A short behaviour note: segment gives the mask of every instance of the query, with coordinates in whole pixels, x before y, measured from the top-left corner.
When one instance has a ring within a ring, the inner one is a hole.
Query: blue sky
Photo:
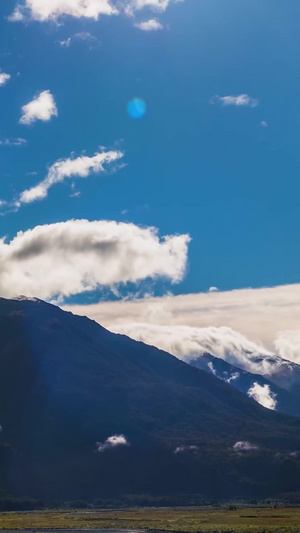
[[[7,20],[16,7],[16,0],[7,0],[0,5],[0,71],[12,77],[0,87],[0,153],[1,167],[0,198],[9,203],[2,208],[1,235],[9,242],[19,231],[73,219],[108,220],[158,228],[160,236],[190,234],[186,272],[179,283],[172,284],[161,276],[154,284],[147,282],[143,288],[159,296],[170,290],[175,294],[202,292],[215,285],[222,291],[246,287],[260,287],[298,283],[300,255],[299,169],[300,115],[298,103],[300,83],[300,36],[295,21],[299,20],[300,8],[297,2],[225,0],[187,0],[169,3],[165,10],[156,11],[150,7],[134,11],[133,15],[100,16],[98,20],[82,17],[62,16],[50,21],[33,20],[33,13],[26,12],[23,21]],[[124,154],[116,164],[107,166],[107,174],[91,173],[87,179],[69,179],[50,188],[46,198],[10,210],[7,206],[24,191],[44,180],[50,166],[58,160],[81,156],[84,151],[89,158],[99,151],[99,146]],[[29,124],[20,123],[21,109],[43,91],[50,91],[58,112],[47,121],[37,120]],[[131,119],[127,112],[128,102],[135,97],[143,98],[147,107],[146,115],[139,120]],[[68,298],[69,302],[91,302],[91,295],[76,289]],[[222,97],[248,95],[248,105],[226,104]],[[154,19],[163,27],[154,31],[142,31],[136,24]],[[138,289],[133,282],[127,289],[121,288],[118,297]],[[19,146],[9,146],[7,140],[21,139],[27,140]],[[92,300],[97,301],[103,293],[92,290]]]

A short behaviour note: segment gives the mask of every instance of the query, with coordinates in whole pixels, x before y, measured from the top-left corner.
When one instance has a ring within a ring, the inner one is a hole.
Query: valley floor
[[[242,507],[235,510],[230,510],[226,508],[178,508],[145,508],[117,510],[85,511],[81,510],[67,511],[16,512],[0,513],[0,530],[52,530],[82,530],[104,530],[111,529],[140,531],[145,530],[160,532],[164,531],[185,532],[199,532],[208,533],[212,532],[255,533],[295,533],[300,531],[300,508],[248,508]]]

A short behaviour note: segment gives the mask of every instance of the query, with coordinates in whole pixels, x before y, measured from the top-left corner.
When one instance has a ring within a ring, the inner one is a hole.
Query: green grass
[[[0,513],[0,529],[98,529],[106,528],[163,530],[182,532],[223,532],[246,533],[295,533],[300,531],[300,508],[243,508],[233,511],[223,508],[141,508],[137,509],[112,511],[60,511],[22,512]]]

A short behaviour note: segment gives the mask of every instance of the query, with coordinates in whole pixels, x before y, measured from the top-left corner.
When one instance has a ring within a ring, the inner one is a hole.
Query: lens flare
[[[128,103],[127,110],[129,116],[134,119],[139,119],[143,118],[146,112],[146,105],[145,101],[139,98],[134,98]]]

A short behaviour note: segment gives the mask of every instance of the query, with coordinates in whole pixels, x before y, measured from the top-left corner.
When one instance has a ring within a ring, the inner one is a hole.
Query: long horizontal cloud
[[[171,2],[183,1],[181,0],[104,0],[23,0],[18,2],[10,18],[11,21],[20,21],[26,18],[43,22],[43,21],[56,20],[63,16],[70,16],[78,18],[90,18],[96,20],[103,15],[111,16],[124,12],[128,14],[133,14],[135,10],[140,10],[145,8],[149,8],[155,11],[165,11]]]
[[[25,146],[27,143],[26,139],[22,138],[18,137],[20,138],[6,138],[2,140],[0,140],[0,146]]]
[[[105,151],[94,154],[96,155],[89,157],[84,155],[74,159],[61,159],[54,163],[49,169],[46,178],[35,186],[22,192],[16,202],[16,207],[20,207],[21,204],[35,202],[33,201],[44,199],[47,195],[49,190],[52,186],[65,180],[65,179],[78,177],[85,178],[89,176],[92,172],[97,173],[104,172],[104,165],[111,163],[123,157],[123,153],[119,151]]]
[[[188,235],[167,236],[160,239],[156,228],[142,228],[132,224],[118,223],[111,221],[70,220],[70,221],[36,227],[30,230],[18,233],[15,238],[6,244],[5,239],[0,240],[0,294],[6,298],[22,294],[48,299],[56,296],[63,297],[95,289],[100,286],[114,287],[118,283],[137,282],[146,278],[164,277],[175,283],[180,281],[185,272],[189,239]]]
[[[273,370],[273,360],[274,354],[270,352],[262,345],[254,343],[239,333],[227,327],[221,327],[217,328],[213,326],[205,328],[194,328],[187,326],[163,326],[151,324],[125,324],[123,325],[112,326],[108,328],[117,333],[125,334],[139,341],[154,345],[182,359],[186,360],[206,352],[221,358],[234,365],[251,372],[263,373],[267,373]],[[272,356],[272,362],[268,361],[268,356]],[[261,355],[265,356],[261,361]]]
[[[178,326],[187,326],[198,329],[214,327],[209,332],[215,336],[215,343],[211,342],[214,336],[210,335],[210,342],[203,347],[220,357],[230,348],[231,352],[235,346],[236,357],[240,354],[240,360],[231,361],[240,367],[251,342],[250,353],[277,353],[283,357],[300,363],[300,334],[299,327],[300,305],[300,284],[295,284],[267,288],[253,289],[245,289],[221,292],[198,293],[176,296],[169,296],[122,302],[105,302],[88,306],[73,306],[72,310],[77,313],[89,316],[105,326],[116,329],[120,326],[125,326],[130,328],[134,325],[140,331],[140,324],[174,326],[173,335]],[[233,330],[231,345],[223,344],[226,338],[226,344],[230,336],[228,329],[223,331],[223,327]],[[153,335],[151,344],[155,344],[155,339]],[[237,331],[243,338],[236,336]]]
[[[258,100],[249,96],[249,95],[245,94],[241,94],[239,95],[231,95],[223,96],[215,95],[211,100],[211,104],[218,103],[222,103],[220,104],[224,106],[247,107],[256,107],[258,104]]]

